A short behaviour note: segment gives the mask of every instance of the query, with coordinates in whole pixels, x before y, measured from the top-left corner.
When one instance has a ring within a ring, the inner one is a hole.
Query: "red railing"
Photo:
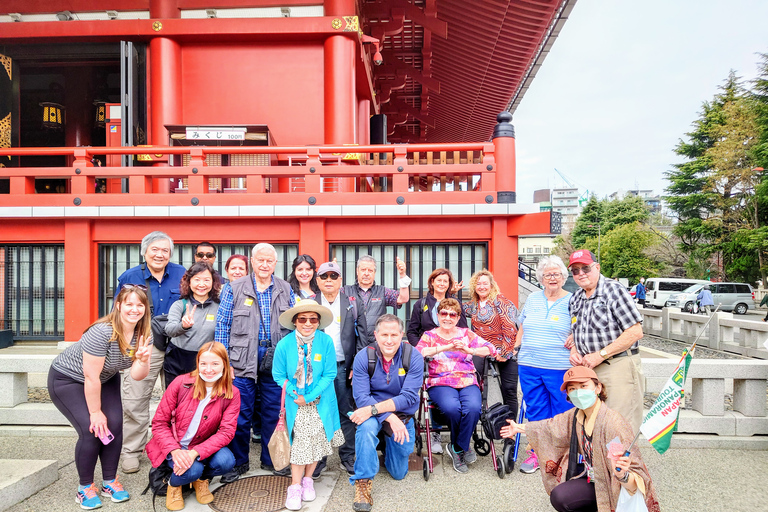
[[[278,146],[94,147],[62,148],[0,148],[0,156],[37,156],[62,155],[72,159],[72,165],[63,167],[9,167],[0,169],[0,179],[9,178],[10,194],[0,195],[0,201],[6,206],[129,206],[234,205],[295,205],[430,204],[434,203],[455,204],[496,202],[496,176],[495,145],[490,143],[276,147]],[[270,165],[238,166],[206,166],[207,155],[269,155]],[[105,155],[144,155],[157,162],[131,167],[93,167],[92,157]],[[128,193],[97,193],[97,180],[128,179]],[[59,193],[38,193],[34,182],[41,179],[60,179],[64,184]],[[244,178],[245,186],[236,188],[222,188],[217,180],[221,178]],[[176,166],[167,162],[175,155],[188,155],[188,165]],[[333,183],[347,182],[341,189],[355,192],[341,192]],[[175,186],[181,179],[184,187]],[[232,194],[214,192],[238,192]]]

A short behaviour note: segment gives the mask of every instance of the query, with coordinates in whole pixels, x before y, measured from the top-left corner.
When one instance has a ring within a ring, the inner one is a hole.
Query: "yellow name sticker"
[[[206,321],[214,321],[215,319],[215,315],[213,314],[207,314],[206,317]]]
[[[399,376],[404,376],[406,373],[404,368],[399,368],[398,373]]]
[[[429,308],[428,305],[425,304],[423,308],[423,311],[426,311],[424,312],[428,311]]]
[[[251,306],[253,303],[253,299],[251,298],[246,298],[244,302],[244,305],[247,306]]]
[[[574,324],[577,322],[577,318],[575,317],[576,316],[572,317],[571,323]]]
[[[314,361],[319,362],[322,360],[322,354],[318,353],[314,355]]]
[[[339,323],[340,323],[341,319],[341,316],[337,316],[336,318],[336,322]]]
[[[557,321],[559,320],[559,316],[555,315],[551,317],[552,322],[553,321]]]

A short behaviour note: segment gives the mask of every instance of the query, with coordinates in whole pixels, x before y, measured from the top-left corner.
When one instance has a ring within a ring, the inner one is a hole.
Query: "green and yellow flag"
[[[677,431],[677,426],[679,411],[684,394],[684,387],[688,370],[692,357],[690,353],[686,350],[673,374],[667,382],[642,423],[640,430],[646,438],[661,455],[669,448],[673,432]]]

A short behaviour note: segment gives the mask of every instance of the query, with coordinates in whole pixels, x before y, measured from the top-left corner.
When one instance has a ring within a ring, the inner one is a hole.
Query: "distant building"
[[[542,257],[547,256],[554,250],[555,244],[554,245],[555,235],[533,235],[533,236],[518,237],[518,252],[520,260],[527,265],[535,269],[539,261]]]
[[[609,195],[609,200],[618,200],[622,199],[628,195],[639,197],[641,197],[649,208],[652,214],[662,214],[662,198],[652,190],[626,190],[620,189]]]
[[[556,188],[552,190],[551,199],[552,211],[559,212],[562,216],[562,229],[563,233],[570,232],[574,227],[576,219],[582,211],[578,187],[569,187],[565,188]]]

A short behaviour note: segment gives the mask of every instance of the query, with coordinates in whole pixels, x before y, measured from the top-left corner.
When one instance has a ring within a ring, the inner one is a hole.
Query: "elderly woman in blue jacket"
[[[310,299],[305,299],[279,316],[281,326],[293,330],[278,343],[274,355],[272,372],[274,380],[282,387],[285,382],[286,394],[285,404],[287,429],[291,443],[290,459],[292,483],[288,488],[285,507],[289,510],[300,510],[303,501],[309,502],[315,500],[312,475],[318,461],[332,452],[332,448],[343,444],[344,438],[341,430],[337,402],[333,383],[337,373],[337,356],[332,338],[320,330],[332,323],[333,314],[329,308],[322,306]]]

